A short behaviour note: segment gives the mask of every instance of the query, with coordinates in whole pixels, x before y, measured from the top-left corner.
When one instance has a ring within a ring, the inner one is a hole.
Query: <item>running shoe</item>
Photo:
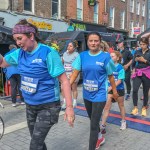
[[[123,121],[122,119],[121,124],[120,130],[125,130],[127,127],[126,121],[124,119]]]
[[[25,102],[22,102],[19,104],[24,105],[25,105]]]
[[[97,140],[96,147],[96,149],[94,150],[98,150],[102,144],[103,145],[105,142],[105,138],[102,136],[101,138]]]
[[[15,107],[16,107],[16,103],[12,103],[12,106]]]
[[[125,100],[129,100],[130,98],[130,94],[127,94],[125,98]]]
[[[145,117],[146,115],[147,117],[147,114],[146,107],[143,107],[142,110],[141,115]]]
[[[131,113],[133,115],[138,115],[138,108],[134,107]]]

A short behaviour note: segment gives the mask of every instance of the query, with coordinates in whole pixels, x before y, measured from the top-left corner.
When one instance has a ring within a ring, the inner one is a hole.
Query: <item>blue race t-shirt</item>
[[[85,51],[81,53],[80,54],[73,63],[72,65],[74,69],[79,70],[79,71],[82,70],[83,76],[83,98],[90,101],[95,102],[103,102],[107,100],[107,95],[108,83],[107,79],[108,75],[111,75],[115,69],[114,63],[113,62],[111,58],[109,53],[104,52],[100,51],[98,54],[94,55],[91,54],[90,51]]]
[[[33,51],[29,53],[21,49],[19,49],[5,57],[6,62],[11,65],[18,65],[18,67],[21,77],[21,86],[22,94],[24,98],[26,103],[32,105],[37,105],[60,100],[59,95],[59,83],[57,77],[58,76],[65,72],[63,65],[57,51],[43,44],[38,44],[37,48]]]
[[[125,78],[125,71],[122,65],[120,64],[115,64],[116,69],[115,70],[113,73],[115,81],[121,80],[121,83],[116,87],[118,91],[119,90],[124,90],[124,85],[123,81]],[[109,80],[108,82],[108,86],[111,86]]]

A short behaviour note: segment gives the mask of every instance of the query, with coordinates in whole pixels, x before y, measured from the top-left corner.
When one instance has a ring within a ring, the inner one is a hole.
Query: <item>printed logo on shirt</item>
[[[104,66],[104,63],[96,61],[96,65]]]
[[[35,59],[31,62],[34,63],[42,63],[42,59]]]

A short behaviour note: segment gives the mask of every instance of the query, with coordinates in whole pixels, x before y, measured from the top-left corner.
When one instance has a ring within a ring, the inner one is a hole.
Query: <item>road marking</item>
[[[5,135],[13,132],[27,127],[27,121],[25,121],[20,123],[19,123],[5,128],[5,132],[4,133]],[[60,116],[61,116],[66,112],[62,111],[61,111],[59,115]]]

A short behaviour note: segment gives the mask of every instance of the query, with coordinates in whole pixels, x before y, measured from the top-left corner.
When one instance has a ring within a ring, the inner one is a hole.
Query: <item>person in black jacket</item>
[[[143,105],[141,115],[143,116],[147,116],[147,111],[146,111],[148,103],[148,92],[150,88],[150,49],[148,48],[149,44],[149,41],[147,37],[142,37],[139,42],[140,42],[140,45],[141,49],[137,51],[136,52],[134,56],[132,65],[133,71],[132,75],[133,83],[133,101],[134,107],[131,113],[133,115],[137,115],[138,113],[138,91],[141,84],[142,82],[143,88],[143,96],[144,94]]]
[[[121,53],[122,55],[122,59],[121,63],[123,66],[125,70],[125,80],[124,80],[126,85],[127,91],[127,93],[125,97],[125,100],[129,100],[130,96],[131,88],[131,83],[130,79],[131,75],[131,69],[130,65],[131,67],[133,57],[130,51],[126,48],[125,49],[124,40],[119,40],[117,43],[118,49]]]

